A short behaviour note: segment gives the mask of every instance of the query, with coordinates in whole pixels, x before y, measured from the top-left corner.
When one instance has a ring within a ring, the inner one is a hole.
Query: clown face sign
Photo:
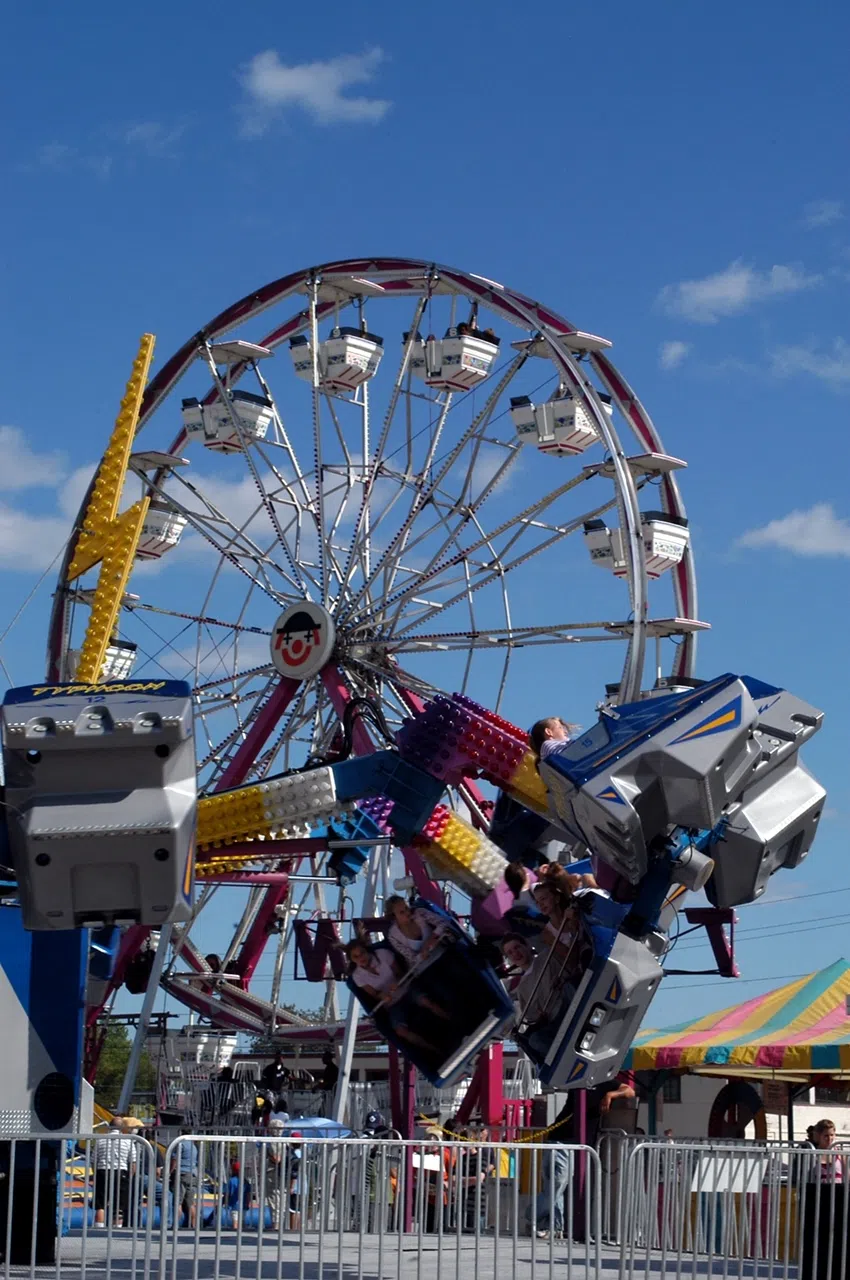
[[[312,603],[304,602],[290,606],[278,619],[273,629],[271,641],[271,657],[276,668],[281,674],[296,679],[304,679],[315,675],[327,662],[333,649],[335,634],[332,619],[324,609]]]

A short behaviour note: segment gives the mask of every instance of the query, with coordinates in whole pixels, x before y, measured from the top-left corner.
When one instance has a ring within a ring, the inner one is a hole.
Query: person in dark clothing
[[[313,1092],[331,1092],[335,1089],[339,1076],[339,1069],[332,1050],[326,1049],[322,1056],[323,1069],[320,1077],[313,1087]]]
[[[277,1093],[289,1083],[290,1072],[283,1062],[282,1054],[278,1052],[271,1063],[266,1066],[262,1073],[262,1080],[264,1085],[273,1092]]]
[[[543,1189],[537,1199],[536,1214],[537,1235],[547,1238],[551,1230],[558,1235],[562,1228],[565,1195],[568,1189],[572,1168],[571,1153],[562,1151],[543,1161],[542,1170],[544,1180]],[[602,1120],[618,1108],[632,1103],[636,1096],[634,1077],[631,1072],[623,1072],[615,1079],[583,1092],[585,1099],[585,1132],[583,1136],[584,1145],[595,1149]],[[567,1101],[546,1135],[546,1143],[578,1145],[581,1141],[579,1110],[580,1090],[569,1094]],[[577,1204],[572,1225],[573,1239],[580,1240],[584,1239],[584,1216]],[[540,1231],[541,1220],[549,1217],[553,1196],[550,1186],[551,1179],[555,1181],[553,1220],[547,1230]]]
[[[579,1092],[584,1092],[586,1102],[586,1118],[584,1144],[595,1148],[603,1118],[621,1106],[631,1104],[636,1097],[634,1075],[630,1072],[622,1072],[614,1079],[588,1090],[572,1092],[547,1135],[547,1141],[576,1144],[580,1143],[578,1105]]]

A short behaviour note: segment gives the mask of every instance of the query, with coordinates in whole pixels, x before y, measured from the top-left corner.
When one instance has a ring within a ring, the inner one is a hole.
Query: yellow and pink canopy
[[[634,1070],[684,1069],[719,1072],[730,1068],[730,1074],[759,1075],[850,1075],[850,964],[842,959],[828,967],[738,1005],[665,1030],[641,1032],[635,1040],[625,1065]]]

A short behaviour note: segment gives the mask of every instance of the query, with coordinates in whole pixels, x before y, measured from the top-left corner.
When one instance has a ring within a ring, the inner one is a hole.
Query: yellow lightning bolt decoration
[[[66,578],[71,582],[100,562],[101,568],[91,607],[91,612],[76,671],[76,680],[83,682],[97,682],[100,678],[105,657],[117,620],[121,602],[131,571],[137,545],[150,500],[144,497],[121,515],[117,514],[154,348],[155,336],[146,333],[142,338],[110,440],[100,464]]]

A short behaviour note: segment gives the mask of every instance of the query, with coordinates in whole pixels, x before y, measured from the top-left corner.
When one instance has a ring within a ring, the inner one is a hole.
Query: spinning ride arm
[[[2,718],[9,837],[26,928],[46,930],[133,924],[151,926],[190,918],[196,834],[200,872],[260,860],[271,844],[279,851],[321,827],[327,840],[336,829],[367,846],[384,832],[400,847],[413,843],[428,862],[476,899],[493,892],[503,879],[507,859],[496,844],[437,801],[454,777],[478,775],[510,792],[616,870],[631,887],[628,903],[596,904],[586,925],[593,957],[560,1012],[544,1051],[520,1036],[548,1084],[588,1086],[615,1073],[661,979],[657,919],[673,885],[706,886],[713,904],[727,909],[758,898],[775,870],[799,865],[813,839],[826,794],[798,760],[799,747],[821,726],[822,714],[787,692],[748,677],[726,675],[682,693],[604,711],[594,728],[536,767],[523,732],[462,697],[436,699],[402,728],[396,748],[312,768],[202,798],[196,805],[190,691],[176,682],[28,687],[6,694]],[[215,974],[207,988],[190,981],[180,996],[203,1012],[212,1013]],[[242,991],[242,1024],[253,1031],[263,1024],[267,1003]],[[350,880],[367,856],[356,849],[341,869]],[[504,1030],[504,1012],[485,1011],[491,1036]],[[202,979],[205,967],[187,945],[183,952]],[[468,1061],[455,1055],[454,1075]]]

